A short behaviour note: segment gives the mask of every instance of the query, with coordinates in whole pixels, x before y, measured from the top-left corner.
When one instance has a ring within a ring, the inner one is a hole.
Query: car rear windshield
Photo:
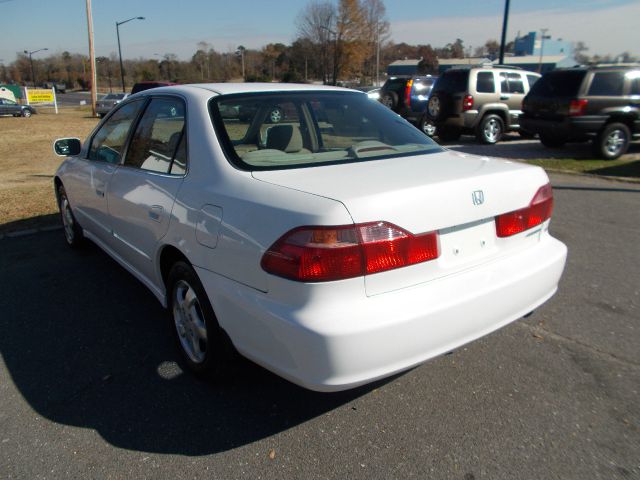
[[[434,88],[434,91],[450,93],[463,92],[467,90],[467,82],[469,75],[469,70],[452,70],[446,72],[439,77]]]
[[[102,99],[105,100],[122,100],[125,96],[125,94],[121,93],[111,93],[113,94],[108,94]]]
[[[210,100],[210,111],[216,131],[228,159],[235,165],[244,170],[273,170],[393,158],[438,152],[443,150],[435,142],[387,108],[363,93],[347,92],[315,91],[311,92],[284,92],[223,95]]]
[[[539,80],[535,83],[530,92],[531,96],[554,97],[572,97],[577,95],[581,84],[586,74],[586,70],[575,70],[571,71],[562,71],[550,72],[546,74]]]

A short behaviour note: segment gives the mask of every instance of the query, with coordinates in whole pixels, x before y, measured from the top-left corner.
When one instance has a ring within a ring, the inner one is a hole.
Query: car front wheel
[[[209,299],[196,273],[188,263],[183,261],[178,261],[172,267],[168,277],[169,295],[168,307],[172,319],[173,331],[182,357],[189,369],[197,375],[218,378],[226,371],[232,350],[224,333],[219,326]]]
[[[63,226],[66,241],[69,246],[73,248],[78,248],[84,244],[84,238],[82,229],[76,220],[64,188],[61,184],[58,189],[58,204]]]
[[[605,127],[594,140],[594,153],[601,158],[608,160],[612,160],[617,158],[624,154],[628,150],[630,139],[630,130],[625,124],[619,123],[612,123],[605,126]]]
[[[27,118],[32,116],[32,112],[28,109],[24,109],[23,111],[22,109],[22,116],[26,118]]]

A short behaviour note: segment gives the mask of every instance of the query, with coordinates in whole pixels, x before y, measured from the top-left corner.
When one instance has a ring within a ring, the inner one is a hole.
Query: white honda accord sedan
[[[128,97],[104,118],[83,144],[77,139],[59,139],[53,148],[66,158],[55,175],[55,188],[67,242],[74,248],[89,238],[141,281],[169,311],[179,349],[187,365],[198,374],[219,375],[232,348],[266,368],[310,390],[333,391],[351,388],[410,368],[489,333],[531,312],[554,294],[565,264],[567,248],[548,233],[554,199],[547,175],[541,168],[512,162],[451,152],[441,147],[410,124],[363,93],[339,88],[280,84],[205,84],[158,88]]]

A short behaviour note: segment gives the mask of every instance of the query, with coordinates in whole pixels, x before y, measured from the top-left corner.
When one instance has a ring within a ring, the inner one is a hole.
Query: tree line
[[[392,42],[384,0],[312,0],[299,11],[296,20],[296,36],[292,44],[270,43],[259,49],[249,49],[241,45],[226,52],[217,51],[207,42],[198,42],[196,51],[189,60],[181,60],[173,53],[124,61],[124,73],[128,89],[134,82],[154,80],[184,83],[241,81],[320,82],[327,84],[371,85],[384,80],[384,73],[389,63],[401,59],[422,59],[422,68],[428,73],[438,73],[438,58],[462,58],[466,56],[484,56],[495,57],[499,48],[498,41],[491,39],[473,51],[465,46],[463,40],[458,38],[442,47],[433,47],[429,44],[412,45]],[[33,59],[34,80],[28,55],[19,52],[12,64],[0,66],[0,83],[39,84],[46,82],[65,82],[68,88],[89,88],[89,60],[86,55],[66,52]],[[96,58],[98,88],[102,91],[120,91],[120,68],[117,56],[113,54]],[[589,61],[586,44],[578,42],[576,52],[581,62]],[[506,45],[507,53],[513,50],[513,41]],[[595,57],[599,61],[608,61],[608,57]],[[632,59],[627,53],[623,60]]]

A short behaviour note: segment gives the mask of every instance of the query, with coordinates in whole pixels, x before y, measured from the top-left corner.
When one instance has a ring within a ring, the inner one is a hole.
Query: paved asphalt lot
[[[60,231],[0,240],[0,478],[298,478],[575,479],[640,479],[640,246],[640,185],[554,174],[556,208],[551,231],[569,246],[568,266],[557,296],[533,315],[479,341],[397,377],[353,391],[336,394],[319,394],[302,390],[248,362],[239,360],[232,380],[220,386],[199,382],[179,369],[162,308],[145,288],[94,246],[76,254],[66,248]]]

